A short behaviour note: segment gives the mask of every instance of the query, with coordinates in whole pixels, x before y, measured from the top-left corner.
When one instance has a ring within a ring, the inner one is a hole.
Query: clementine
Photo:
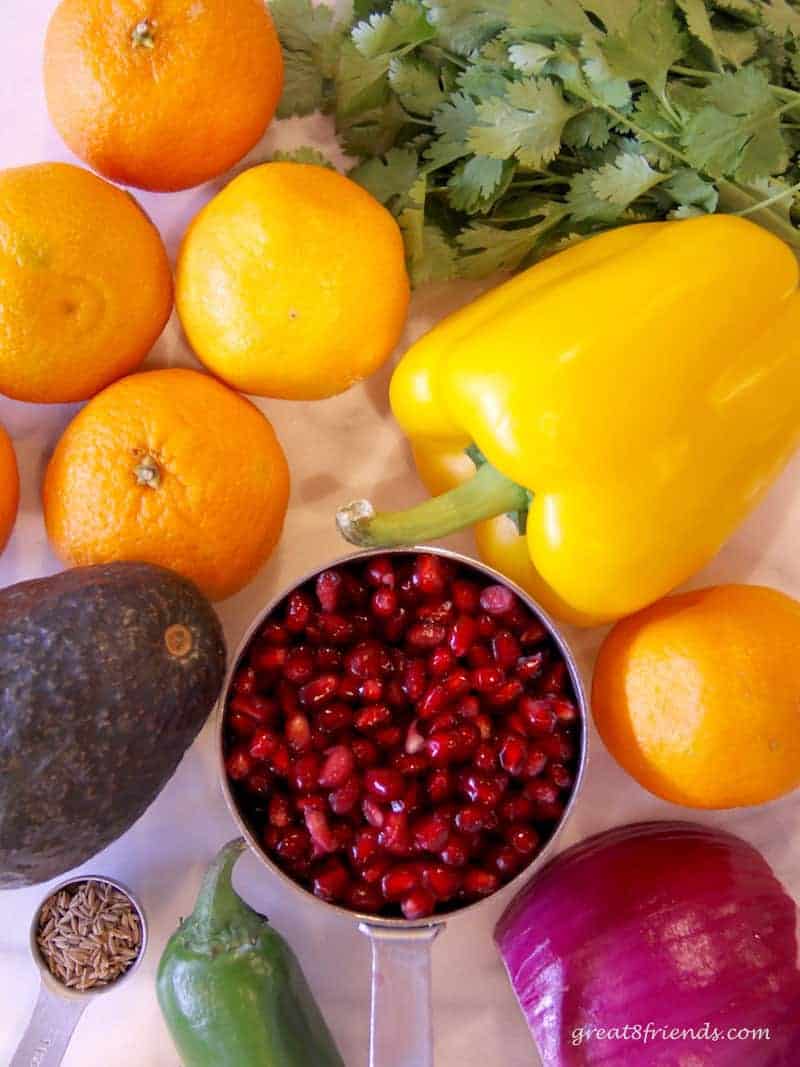
[[[144,372],[119,381],[94,398],[70,423],[57,446],[46,471],[43,494],[46,528],[56,552],[66,561],[76,564],[137,560],[166,566],[193,580],[211,599],[222,599],[240,590],[266,561],[279,539],[288,503],[289,477],[285,456],[269,421],[252,403],[206,375],[186,368]]]
[[[602,739],[613,756],[645,788],[665,800],[693,807],[717,809],[764,803],[790,791],[800,783],[800,603],[775,590],[759,586],[726,585],[670,597],[616,624],[600,650],[593,681],[593,714]]]
[[[226,171],[257,143],[274,115],[283,87],[283,66],[279,40],[264,0],[61,0],[51,19],[46,36],[44,73],[47,102],[53,122],[70,148],[93,168],[115,181],[157,191],[170,191],[198,185]]]
[[[162,331],[172,311],[173,290],[170,264],[158,231],[130,195],[81,168],[61,163],[46,163],[0,171],[0,392],[19,400],[50,403],[85,400],[111,382],[138,367]]]
[[[0,425],[0,553],[5,548],[16,518],[19,500],[19,479],[15,453],[10,439],[4,429]]]
[[[236,178],[202,210],[189,227],[180,253],[177,276],[177,307],[190,342],[200,359],[219,377],[242,391],[270,397],[311,400],[338,394],[376,370],[389,356],[403,330],[410,297],[401,232],[392,215],[358,184],[326,167],[288,162],[273,162],[250,169]]]

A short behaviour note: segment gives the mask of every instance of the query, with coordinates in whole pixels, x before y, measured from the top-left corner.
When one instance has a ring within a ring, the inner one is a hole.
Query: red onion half
[[[758,851],[734,835],[685,821],[631,824],[593,837],[559,855],[543,869],[509,907],[494,934],[515,991],[546,1067],[798,1067],[800,1063],[800,977],[796,928],[797,908]]]

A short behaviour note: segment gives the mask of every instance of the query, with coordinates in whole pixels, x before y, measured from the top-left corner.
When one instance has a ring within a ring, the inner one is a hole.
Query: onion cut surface
[[[797,909],[758,850],[732,834],[688,822],[651,822],[625,826],[589,838],[554,858],[512,903],[494,933],[516,994],[546,1067],[796,1067],[800,1064],[800,978],[797,943]],[[767,1028],[770,1034],[735,1038],[729,1032]],[[677,1036],[652,1030],[681,1031]],[[601,1037],[591,1027],[606,1029]]]

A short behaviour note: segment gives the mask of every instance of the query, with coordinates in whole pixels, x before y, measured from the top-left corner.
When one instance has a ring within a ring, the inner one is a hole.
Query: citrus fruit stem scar
[[[136,46],[151,49],[155,46],[154,32],[155,26],[153,22],[147,19],[143,19],[134,28],[131,35],[132,42]]]
[[[138,484],[155,489],[161,485],[162,470],[157,460],[152,455],[148,454],[135,466],[134,471]]]

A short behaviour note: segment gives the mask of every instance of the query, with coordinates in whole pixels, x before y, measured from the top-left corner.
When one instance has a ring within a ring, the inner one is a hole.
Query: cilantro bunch
[[[497,270],[513,270],[585,236],[631,222],[688,217],[718,210],[750,216],[800,250],[795,204],[800,187],[800,11],[788,0],[356,0],[352,21],[337,21],[333,9],[304,0],[272,0],[271,6],[284,48],[287,81],[279,112],[284,117],[320,110],[333,116],[342,148],[357,161],[350,174],[393,212],[403,232],[413,282],[485,276]]]

